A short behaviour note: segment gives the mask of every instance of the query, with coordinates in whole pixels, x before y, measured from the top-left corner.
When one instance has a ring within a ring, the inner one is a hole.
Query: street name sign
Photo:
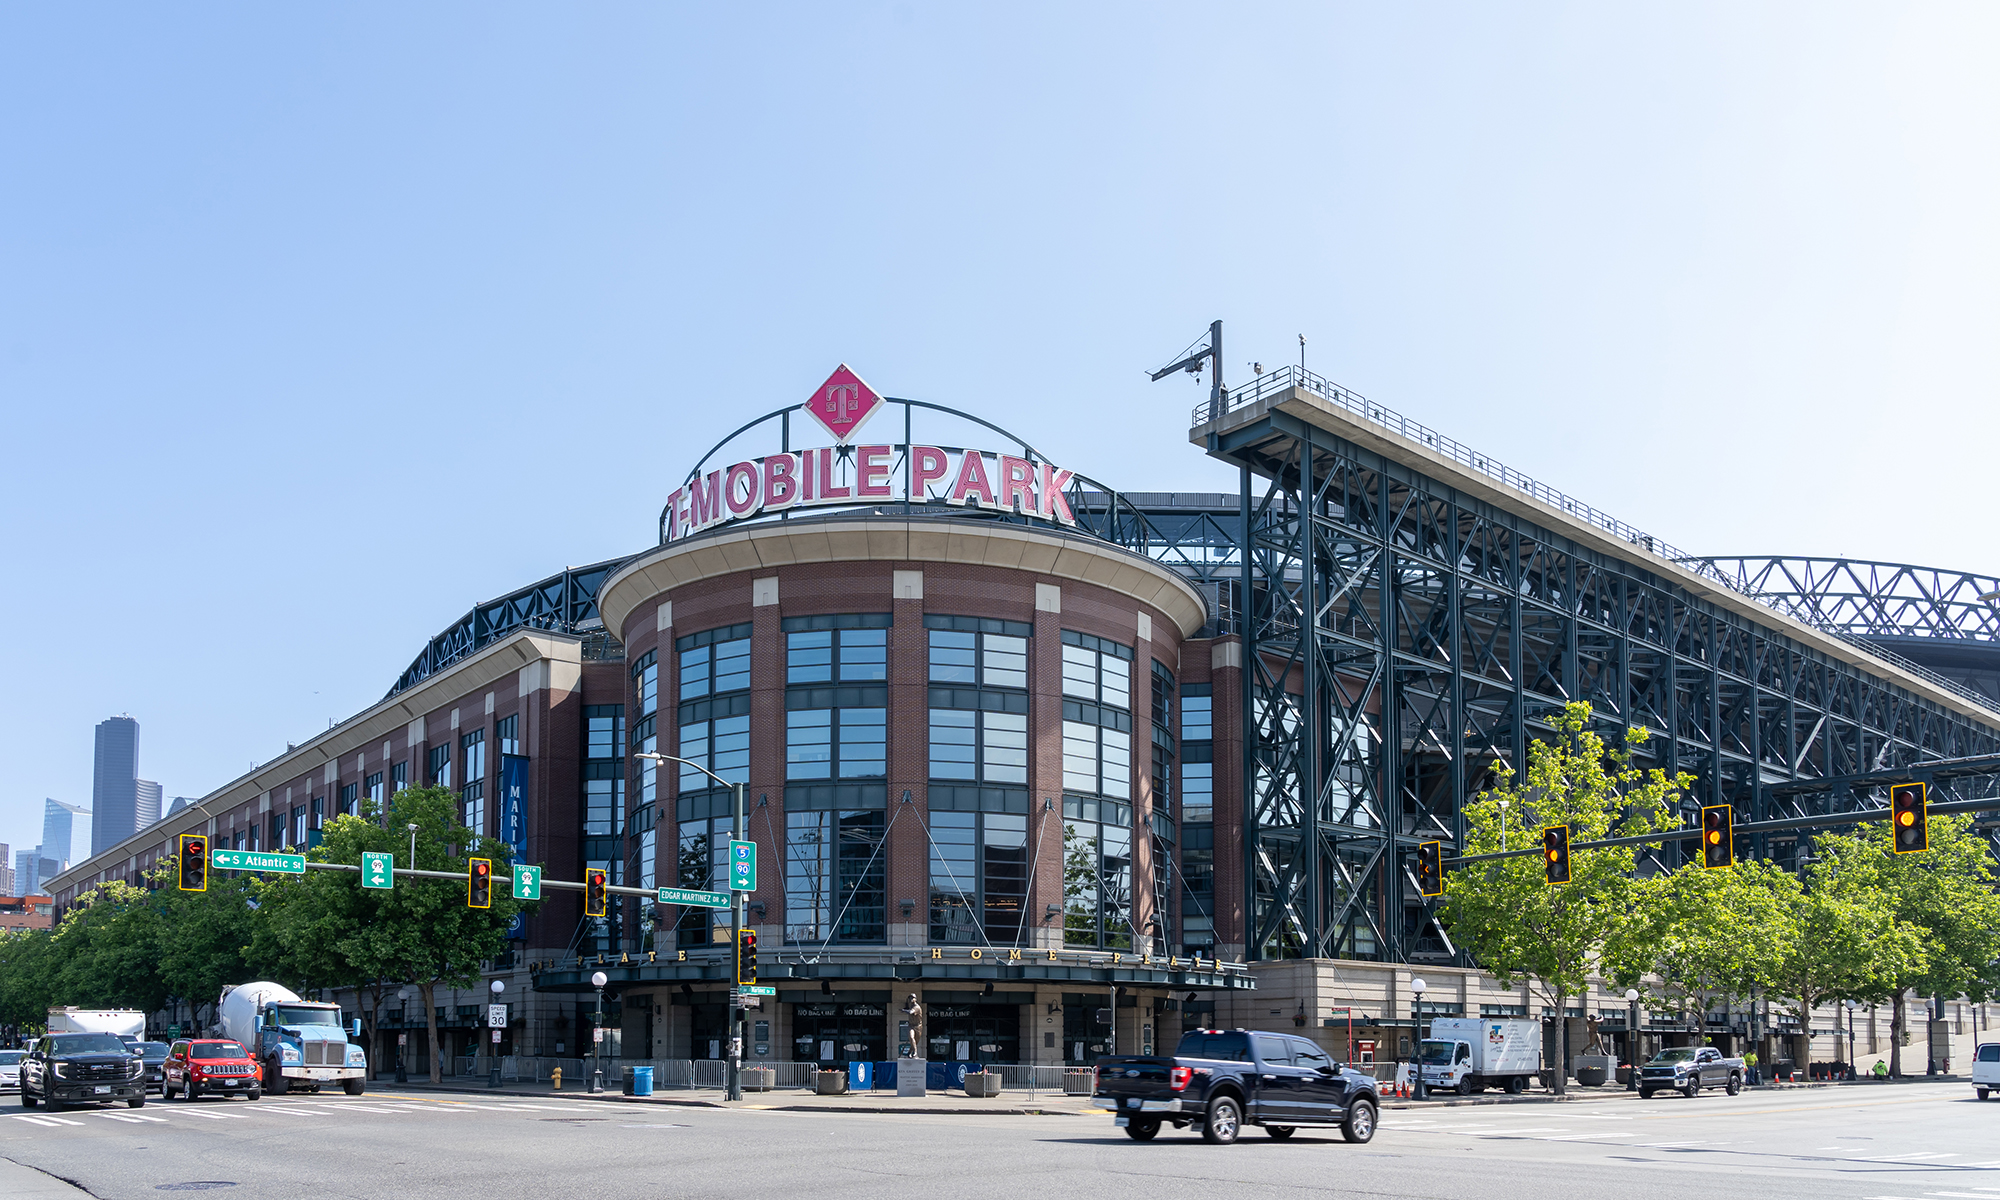
[[[745,985],[737,989],[740,995],[751,996],[775,997],[775,987],[768,985]]]
[[[512,867],[512,892],[516,900],[532,901],[541,899],[542,867],[516,864]]]
[[[217,849],[212,852],[212,865],[217,869],[263,871],[299,874],[304,874],[306,860],[304,855]]]
[[[362,887],[370,889],[393,889],[393,854],[386,852],[362,852]]]
[[[755,891],[757,887],[757,847],[755,842],[730,840],[729,845],[729,864],[730,878],[729,885],[732,891]]]
[[[675,904],[719,908],[728,908],[732,903],[731,897],[725,893],[700,890],[662,887],[658,889],[656,902],[662,904]]]

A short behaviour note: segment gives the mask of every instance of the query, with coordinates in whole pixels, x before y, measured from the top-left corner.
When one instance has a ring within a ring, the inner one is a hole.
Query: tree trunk
[[[1566,1095],[1566,1079],[1569,1060],[1569,1030],[1566,1012],[1566,995],[1558,994],[1555,1007],[1558,1032],[1555,1062],[1552,1073],[1554,1094]]]
[[[1890,1078],[1901,1078],[1901,1054],[1905,1021],[1905,1006],[1903,993],[1899,990],[1893,999],[1891,1029],[1891,1046],[1889,1066]]]
[[[419,993],[425,1008],[430,1052],[430,1078],[434,1085],[442,1083],[442,1060],[439,1030],[437,1024],[434,997],[435,986],[434,981],[425,980],[418,983]]]

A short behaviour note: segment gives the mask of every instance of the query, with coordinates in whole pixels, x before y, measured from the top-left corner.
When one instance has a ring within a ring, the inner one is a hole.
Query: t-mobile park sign
[[[726,523],[796,509],[889,502],[972,507],[1016,513],[1072,527],[1077,523],[1065,492],[1075,473],[1026,457],[967,448],[856,442],[857,431],[888,402],[843,363],[801,407],[834,437],[834,445],[778,452],[699,474],[669,496],[662,540],[671,542]]]

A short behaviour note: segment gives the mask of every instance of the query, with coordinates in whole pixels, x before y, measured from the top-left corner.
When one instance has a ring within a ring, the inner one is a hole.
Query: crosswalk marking
[[[57,1128],[65,1125],[76,1126],[84,1123],[59,1117],[19,1114],[10,1114],[16,1119],[44,1127]]]
[[[206,1111],[198,1109],[183,1109],[179,1111],[180,1115],[216,1120],[233,1119],[240,1119],[244,1118],[244,1113]]]
[[[93,1114],[109,1120],[127,1123],[143,1123],[147,1122],[166,1123],[164,1118],[145,1116],[133,1113],[97,1112]]]

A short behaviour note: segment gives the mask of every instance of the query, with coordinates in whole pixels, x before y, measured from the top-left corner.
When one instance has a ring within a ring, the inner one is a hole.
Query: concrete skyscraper
[[[136,781],[135,830],[141,830],[157,822],[162,815],[163,789],[161,783],[141,779]]]
[[[122,715],[107,719],[96,726],[91,835],[91,856],[101,853],[139,830],[137,765],[140,727],[134,719]]]

